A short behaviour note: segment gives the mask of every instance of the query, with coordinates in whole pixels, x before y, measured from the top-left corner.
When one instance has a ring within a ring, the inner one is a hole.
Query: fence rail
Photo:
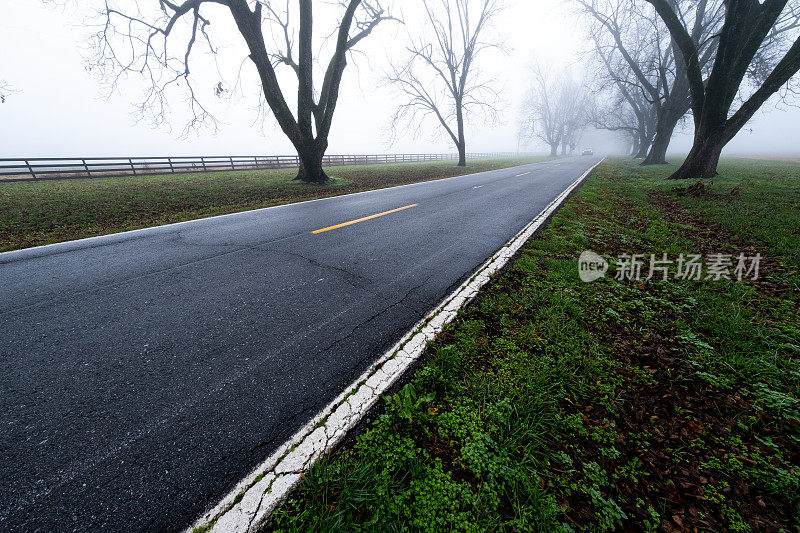
[[[299,167],[298,156],[224,156],[156,157],[60,158],[0,158],[0,183],[8,182],[109,177],[123,177],[164,174],[292,168]],[[456,160],[457,154],[373,154],[369,155],[325,155],[322,166],[366,165],[375,164]],[[524,155],[506,151],[505,153],[482,153],[468,154],[469,159],[484,159]]]

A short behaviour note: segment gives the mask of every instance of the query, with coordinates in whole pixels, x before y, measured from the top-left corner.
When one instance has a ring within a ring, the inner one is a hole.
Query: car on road
[[[585,156],[591,156],[595,154],[591,148],[587,148],[583,150],[582,155]]]

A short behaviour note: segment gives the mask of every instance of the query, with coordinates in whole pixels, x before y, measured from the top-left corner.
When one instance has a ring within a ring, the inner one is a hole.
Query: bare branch
[[[159,0],[157,12],[144,13],[138,8],[127,13],[114,6],[111,0],[106,0],[104,9],[100,15],[101,24],[91,40],[95,54],[88,66],[106,82],[109,95],[117,90],[119,82],[130,75],[142,76],[148,81],[145,93],[137,108],[137,115],[144,118],[148,116],[155,125],[166,123],[166,115],[168,110],[167,95],[172,88],[182,88],[192,115],[185,132],[207,125],[217,128],[217,121],[199,99],[191,77],[190,62],[198,37],[202,37],[212,55],[216,53],[207,30],[211,22],[201,14],[201,6],[205,3],[227,4],[226,0],[189,0],[179,4],[164,0]],[[177,26],[184,18],[188,19],[189,31],[181,55],[172,55],[168,42]]]
[[[0,103],[5,103],[10,93],[19,92],[4,80],[0,80]]]
[[[109,92],[116,91],[120,82],[129,76],[143,77],[147,88],[138,109],[139,116],[150,118],[157,125],[165,123],[168,109],[168,96],[178,89],[183,91],[192,117],[187,126],[187,131],[209,124],[216,127],[217,122],[203,103],[190,67],[199,41],[206,43],[212,56],[217,56],[209,28],[211,23],[204,13],[205,4],[215,4],[226,7],[249,51],[249,59],[256,68],[261,87],[257,111],[259,117],[268,106],[282,130],[297,149],[301,162],[300,180],[323,181],[327,179],[321,167],[322,155],[325,151],[347,57],[381,22],[395,19],[382,8],[378,0],[341,0],[342,16],[336,28],[337,41],[326,70],[318,101],[315,101],[314,64],[318,59],[313,55],[312,0],[299,0],[299,31],[296,37],[291,24],[289,0],[285,0],[285,9],[276,8],[277,0],[153,0],[139,2],[105,0],[105,7],[99,14],[100,23],[92,41],[95,54],[88,66],[108,83]],[[279,65],[289,66],[295,73],[299,85],[296,116],[289,107],[275,71]],[[217,97],[227,92],[224,81],[214,81],[212,88]],[[281,43],[268,47],[265,36],[279,35]],[[238,77],[234,91],[240,86]]]

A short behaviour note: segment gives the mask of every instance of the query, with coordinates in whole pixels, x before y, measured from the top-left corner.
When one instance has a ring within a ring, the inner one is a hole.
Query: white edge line
[[[537,231],[604,159],[590,168],[559,195],[522,230],[478,268],[473,275],[412,328],[399,342],[386,352],[343,392],[235,486],[222,500],[185,531],[212,525],[212,532],[254,532],[264,525],[270,514],[298,483],[311,465],[336,445],[361,419],[386,391],[425,350],[428,342],[433,340],[446,324],[452,321],[459,310],[475,297],[492,275],[501,270],[531,236]]]
[[[153,226],[60,242],[15,250],[0,252],[0,264],[10,263],[14,261],[34,259],[54,253],[62,253],[75,250],[125,242],[150,233],[156,233],[176,227],[201,223],[205,221],[238,216],[299,205],[379,192],[391,189],[423,185],[431,182],[449,180],[486,174],[535,165],[541,165],[551,163],[559,159],[529,163],[474,173],[443,178],[433,179],[381,188],[330,196],[297,202],[292,202],[266,207],[245,210]]]

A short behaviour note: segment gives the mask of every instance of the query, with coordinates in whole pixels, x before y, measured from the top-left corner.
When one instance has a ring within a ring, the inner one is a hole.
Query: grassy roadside
[[[429,358],[402,390],[388,398],[383,412],[353,444],[315,464],[293,496],[276,511],[273,528],[286,531],[394,531],[487,530],[520,531],[626,530],[800,531],[800,238],[800,164],[727,160],[713,185],[684,190],[689,184],[664,181],[668,167],[643,169],[626,162],[605,162],[536,239],[530,241],[517,258],[429,348]],[[759,280],[692,281],[676,279],[643,281],[615,280],[616,265],[603,280],[584,284],[577,276],[577,256],[588,248],[612,260],[621,254],[762,254]]]
[[[546,158],[503,159],[471,161],[466,168],[455,167],[452,162],[410,163],[381,165],[334,167],[328,170],[333,182],[325,186],[303,184],[292,181],[297,171],[289,169],[117,178],[88,179],[0,184],[0,252],[15,249],[234,212],[460,175],[491,170],[545,160]]]

